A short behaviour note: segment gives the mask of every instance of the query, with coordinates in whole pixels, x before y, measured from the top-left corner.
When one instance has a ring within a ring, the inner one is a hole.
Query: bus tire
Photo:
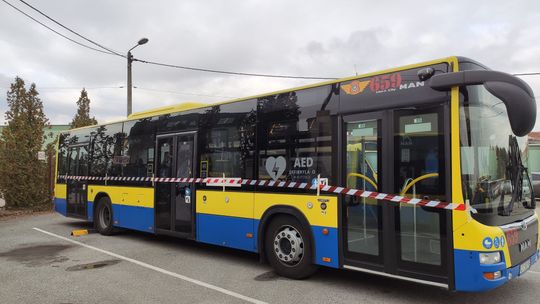
[[[95,212],[96,211],[94,224],[95,228],[100,234],[105,235],[113,235],[116,231],[113,226],[113,214],[111,201],[109,197],[102,197],[98,202]]]
[[[279,275],[293,279],[303,279],[312,275],[318,268],[317,266],[312,263],[313,259],[313,254],[311,236],[309,227],[305,227],[295,217],[288,215],[279,215],[270,222],[265,232],[265,251],[267,259],[269,263]]]

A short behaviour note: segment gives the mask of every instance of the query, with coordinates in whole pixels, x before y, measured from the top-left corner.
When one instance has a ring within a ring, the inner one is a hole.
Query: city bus
[[[500,286],[523,275],[539,257],[539,227],[535,201],[526,165],[527,151],[526,135],[533,129],[536,118],[536,102],[531,88],[515,76],[491,70],[476,61],[462,57],[450,57],[412,65],[214,104],[189,102],[132,114],[126,120],[70,130],[59,136],[54,209],[62,215],[93,222],[96,230],[103,235],[111,235],[124,228],[159,235],[166,235],[256,253],[280,275],[295,279],[307,278],[321,266],[358,271],[421,283],[457,291],[484,291]]]

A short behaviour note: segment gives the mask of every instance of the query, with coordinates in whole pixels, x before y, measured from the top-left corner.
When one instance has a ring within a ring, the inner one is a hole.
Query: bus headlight
[[[491,252],[487,253],[480,253],[480,264],[493,264],[500,263],[501,261],[501,256],[500,252]]]

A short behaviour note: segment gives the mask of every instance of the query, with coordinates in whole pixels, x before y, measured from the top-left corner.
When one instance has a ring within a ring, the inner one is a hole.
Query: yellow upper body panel
[[[272,206],[281,205],[294,207],[304,214],[310,225],[337,228],[338,220],[338,201],[336,196],[323,196],[295,194],[256,193],[255,198],[254,219],[261,219],[265,212]],[[326,205],[326,209],[321,208],[322,203]]]
[[[67,188],[66,184],[56,184],[55,186],[54,193],[55,197],[61,199],[66,199],[67,197]]]
[[[230,191],[208,190],[198,190],[196,195],[197,209],[197,213],[246,218],[260,220],[266,211],[273,206],[289,206],[298,209],[306,218],[311,225],[337,228],[338,219],[337,204],[337,197],[333,196],[322,196],[299,194],[261,193]],[[322,203],[326,204],[326,210],[321,208]]]
[[[112,186],[94,185],[88,185],[88,201],[95,201],[96,196],[100,193],[106,193],[110,198],[112,203],[115,204],[152,208],[154,207],[154,188],[140,187]]]
[[[254,193],[248,191],[244,192],[213,190],[198,190],[196,193],[196,207],[197,213],[202,213],[216,215],[237,217],[246,218],[253,218],[254,206]]]

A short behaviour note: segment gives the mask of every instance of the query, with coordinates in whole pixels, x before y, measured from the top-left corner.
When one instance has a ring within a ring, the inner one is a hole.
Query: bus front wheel
[[[111,235],[116,232],[113,226],[113,215],[111,202],[108,197],[102,197],[98,202],[95,212],[96,212],[95,217],[94,225],[96,229],[100,234],[105,235]]]
[[[294,279],[303,279],[309,277],[317,270],[317,266],[312,263],[313,257],[312,244],[310,235],[309,227],[304,227],[295,217],[286,215],[280,215],[272,220],[266,230],[265,239],[265,246],[266,256],[270,264],[279,275]]]

